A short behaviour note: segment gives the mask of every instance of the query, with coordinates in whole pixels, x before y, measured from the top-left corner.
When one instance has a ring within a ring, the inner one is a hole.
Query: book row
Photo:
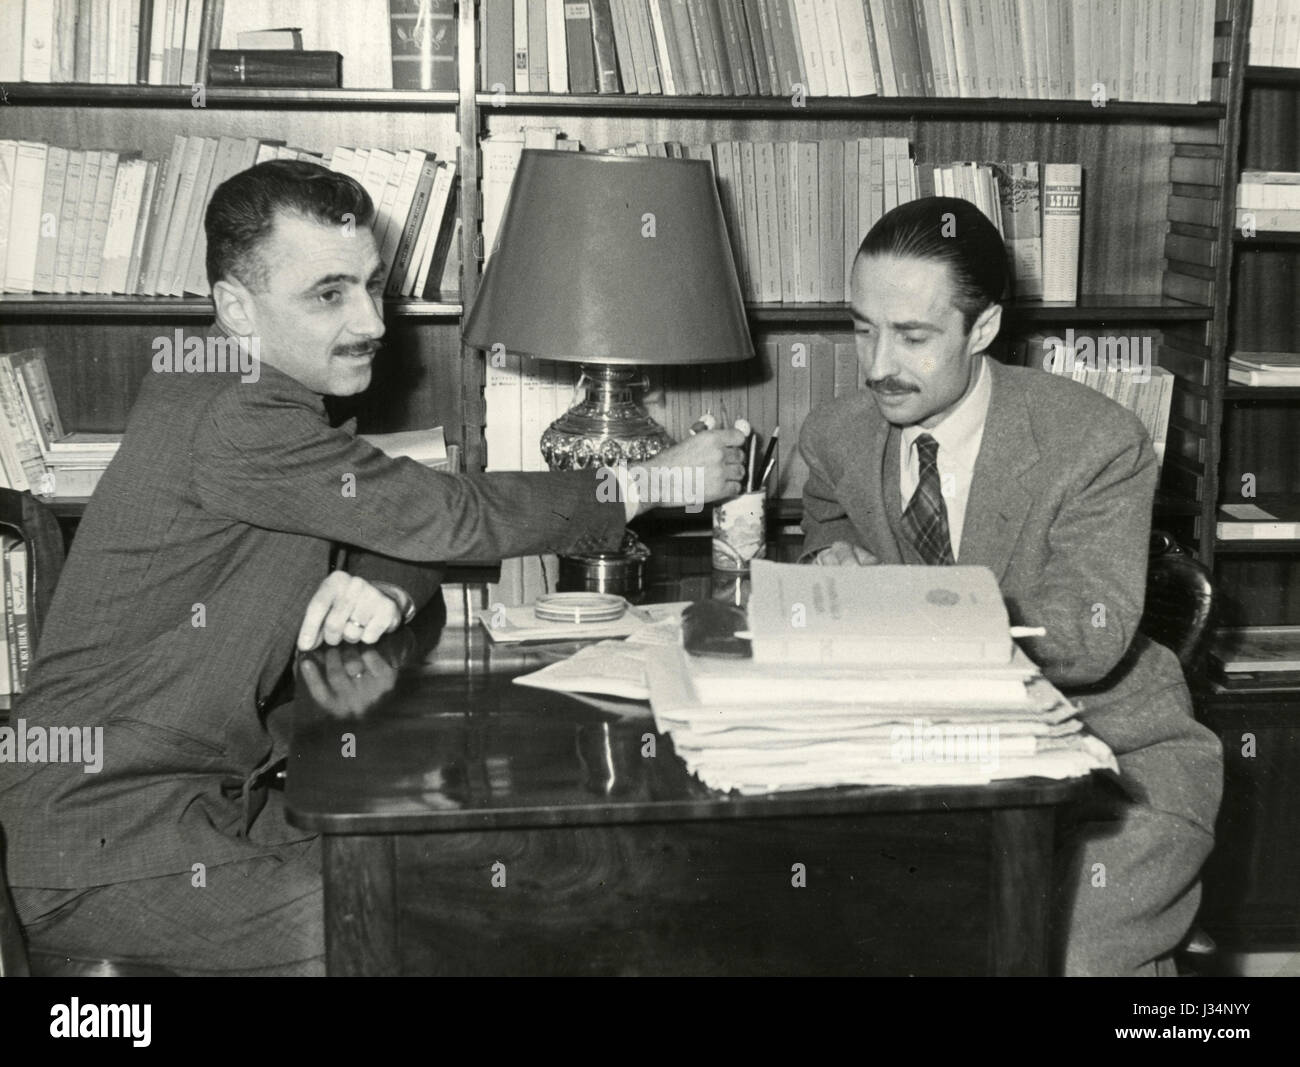
[[[206,53],[219,42],[222,0],[57,0],[11,0],[21,30],[0,40],[0,81],[109,84],[190,85],[205,79]]]
[[[281,0],[5,0],[6,32],[0,36],[0,82],[168,85],[224,84],[330,86],[341,82],[345,87],[418,90],[454,89],[456,44],[455,0],[334,0],[286,4]],[[286,17],[298,25],[282,29]]]
[[[1007,245],[1016,298],[1072,302],[1078,299],[1083,174],[1079,164],[999,163],[917,163],[905,138],[878,137],[812,142],[635,143],[596,150],[615,154],[701,159],[713,164],[743,297],[753,303],[849,302],[852,264],[862,238],[886,211],[921,196],[946,195],[974,202],[997,227]],[[552,128],[532,127],[522,131],[495,133],[483,140],[483,231],[485,248],[492,250],[521,152],[526,148],[581,149],[583,145]]]
[[[1154,364],[1153,341],[1148,337],[1088,338],[1086,345],[1070,344],[1070,336],[1064,340],[1039,333],[1028,336],[1023,343],[1024,365],[1037,367],[1086,385],[1120,404],[1140,419],[1151,441],[1159,463],[1163,465],[1176,376],[1167,369]]]
[[[1248,38],[1249,56],[1248,61],[1252,66],[1300,67],[1300,0],[1254,0]]]
[[[77,497],[90,495],[121,440],[121,434],[65,433],[42,349],[31,349],[0,355],[0,483],[6,488],[31,491],[40,496]]]
[[[38,142],[0,141],[0,266],[0,291],[156,295],[209,294],[203,215],[215,189],[229,177],[268,159],[305,159],[353,176],[368,190],[378,210],[374,232],[389,273],[384,293],[392,297],[419,297],[442,290],[444,271],[452,272],[452,288],[458,288],[459,261],[455,222],[456,165],[424,151],[337,147],[323,156],[266,139],[175,135],[167,158],[149,161],[130,151],[70,149]]]
[[[1248,226],[1256,230],[1294,232],[1300,231],[1300,173],[1250,170],[1242,170],[1240,177],[1237,196],[1237,224],[1239,228]]]
[[[1111,100],[1190,103],[1211,99],[1215,0],[1078,0],[1070,4],[1020,0],[592,0],[578,4],[561,0],[486,0],[482,6],[481,86],[487,92],[792,97],[947,97]]]

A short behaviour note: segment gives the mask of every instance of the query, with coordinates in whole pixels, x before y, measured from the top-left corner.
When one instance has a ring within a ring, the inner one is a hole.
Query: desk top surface
[[[421,619],[365,652],[352,648],[318,650],[299,661],[295,703],[286,710],[293,724],[286,797],[290,821],[305,828],[335,834],[452,831],[641,822],[1022,807],[1059,803],[1075,794],[1082,782],[1022,779],[981,786],[839,788],[742,797],[710,790],[687,772],[668,735],[657,732],[647,703],[571,695],[515,685],[511,679],[569,655],[580,645],[494,646],[478,624],[440,626],[441,602],[424,611],[424,648],[420,645]],[[737,579],[710,572],[707,537],[655,544],[645,600],[663,601],[735,596]],[[359,666],[367,668],[361,681],[351,681]]]

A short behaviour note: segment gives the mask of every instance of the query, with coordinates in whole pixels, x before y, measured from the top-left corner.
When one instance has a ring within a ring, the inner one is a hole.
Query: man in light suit
[[[1172,974],[1170,955],[1190,926],[1199,900],[1198,870],[1211,849],[1222,781],[1221,747],[1213,734],[1193,720],[1188,690],[1174,654],[1139,633],[1157,464],[1147,434],[1137,417],[1090,388],[1040,370],[1002,366],[984,353],[999,331],[1007,279],[1005,247],[995,229],[972,203],[949,198],[926,198],[900,206],[879,220],[861,244],[852,275],[854,332],[868,387],[815,409],[802,426],[800,448],[810,470],[804,489],[804,559],[817,564],[970,564],[989,567],[999,581],[1013,624],[1045,628],[1046,636],[1023,641],[1027,653],[1080,710],[1082,721],[1117,754],[1120,774],[1109,795],[1075,818],[1061,840],[1056,923],[1064,939],[1056,966],[1068,975]]]
[[[438,593],[442,561],[615,549],[638,503],[599,493],[596,471],[456,477],[388,457],[355,435],[355,422],[332,426],[323,399],[365,391],[384,329],[382,295],[385,273],[371,228],[375,205],[355,180],[308,163],[281,161],[260,164],[221,184],[206,212],[207,266],[218,322],[229,335],[260,339],[260,373],[153,373],[144,382],[120,448],[85,513],[55,594],[26,690],[12,714],[30,727],[103,728],[102,767],[96,774],[70,764],[0,764],[0,824],[7,835],[9,880],[33,950],[161,964],[182,973],[323,973],[323,940],[318,839],[285,822],[281,793],[266,787],[284,747],[265,721],[290,675],[294,648],[376,642]],[[656,457],[656,465],[696,469],[706,500],[737,493],[742,472],[739,430],[702,433]],[[302,678],[340,704],[366,702],[383,667],[372,650],[347,656],[348,676],[324,677],[305,661]],[[330,573],[332,553],[347,552],[346,567]]]

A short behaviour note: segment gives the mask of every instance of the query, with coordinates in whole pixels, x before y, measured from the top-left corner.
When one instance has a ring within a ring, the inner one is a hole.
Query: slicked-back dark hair
[[[276,214],[281,212],[329,225],[371,226],[375,211],[371,197],[355,179],[313,163],[294,160],[269,160],[239,173],[219,184],[205,212],[206,268],[209,284],[231,276],[256,289],[266,285],[265,268],[258,255],[258,247],[271,232]]]
[[[963,316],[965,332],[969,333],[979,314],[991,304],[1003,301],[1008,295],[1009,272],[1006,247],[996,228],[977,206],[966,200],[948,197],[927,197],[901,204],[884,215],[869,231],[859,247],[858,256],[885,255],[916,258],[947,264],[953,282],[956,304]]]

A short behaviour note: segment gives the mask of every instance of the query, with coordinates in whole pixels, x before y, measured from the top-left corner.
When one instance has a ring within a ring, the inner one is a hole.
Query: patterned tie
[[[915,439],[919,458],[919,478],[916,490],[903,515],[903,522],[925,562],[930,565],[953,565],[955,560],[952,552],[946,508],[942,493],[939,473],[937,465],[938,442],[928,434],[922,434]]]

